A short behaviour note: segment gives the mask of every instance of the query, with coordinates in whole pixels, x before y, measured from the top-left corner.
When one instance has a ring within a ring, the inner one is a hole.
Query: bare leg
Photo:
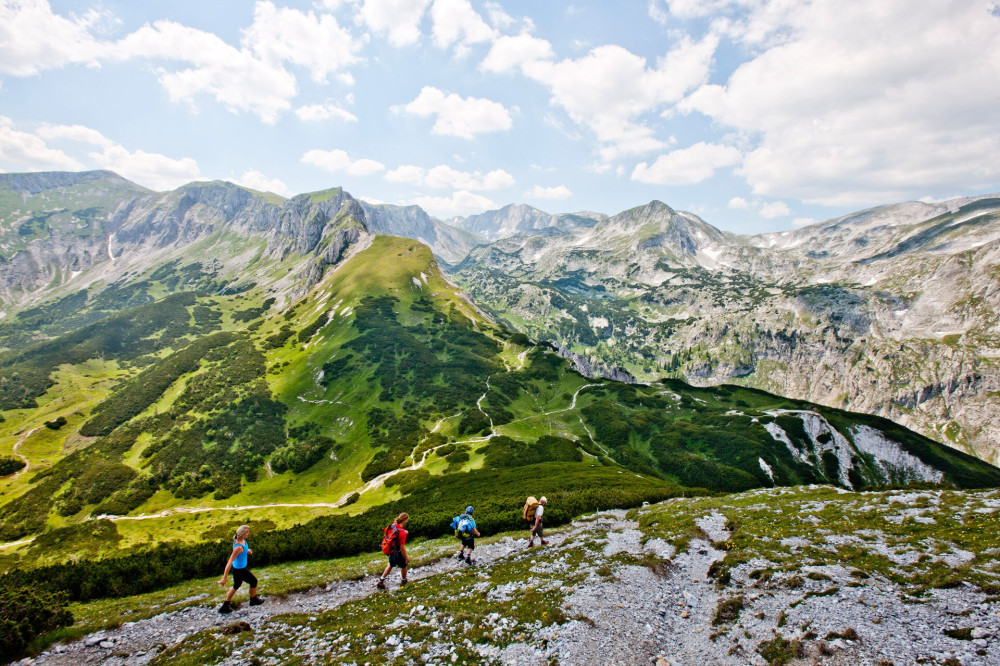
[[[256,597],[257,591],[257,587],[253,587],[249,589],[249,594],[250,598],[252,598]]]
[[[401,570],[402,581],[407,581],[407,575],[408,567],[402,567]]]
[[[382,579],[386,579],[390,575],[392,568],[393,568],[391,564],[385,568],[381,577]]]
[[[234,588],[230,588],[228,592],[225,600],[226,602],[230,602],[237,590]]]

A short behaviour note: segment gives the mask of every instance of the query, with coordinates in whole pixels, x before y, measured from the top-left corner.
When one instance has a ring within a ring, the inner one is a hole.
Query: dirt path
[[[208,628],[225,626],[237,621],[245,621],[256,631],[273,616],[290,613],[319,613],[379,592],[375,587],[376,575],[369,575],[360,580],[332,581],[325,584],[317,580],[319,586],[307,592],[269,598],[260,606],[250,607],[241,593],[238,598],[245,600],[238,610],[229,615],[218,614],[217,607],[222,598],[222,588],[216,585],[209,591],[213,596],[212,605],[192,607],[125,624],[116,629],[96,632],[77,641],[55,645],[35,659],[34,663],[73,666],[83,663],[143,665],[165,648],[180,642],[193,634]],[[523,551],[525,542],[507,538],[498,543],[476,548],[477,566],[488,567],[503,559]],[[414,582],[468,566],[452,557],[454,550],[449,548],[446,555],[426,565],[412,568],[409,577]],[[399,579],[397,573],[389,580],[390,590],[398,586]],[[261,580],[261,594],[265,597],[266,581]],[[562,540],[558,537],[553,537],[553,544]]]
[[[12,448],[12,454],[16,457],[20,458],[25,463],[25,467],[6,478],[12,479],[16,478],[30,469],[31,464],[29,459],[18,451],[19,447],[42,426],[36,426],[23,434],[14,445]]]

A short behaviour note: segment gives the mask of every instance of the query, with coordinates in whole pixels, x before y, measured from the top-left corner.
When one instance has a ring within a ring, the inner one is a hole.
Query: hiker
[[[225,614],[231,613],[234,609],[231,604],[231,600],[244,581],[249,585],[250,605],[254,606],[262,604],[264,600],[257,596],[257,579],[247,566],[247,556],[253,553],[246,540],[249,532],[249,525],[242,525],[237,528],[234,538],[232,552],[219,585],[226,586],[228,575],[232,570],[233,578],[233,584],[218,612]]]
[[[452,527],[455,531],[455,535],[461,542],[461,548],[457,556],[459,560],[465,560],[467,564],[473,564],[472,555],[475,548],[475,537],[481,536],[476,526],[476,523],[472,515],[474,511],[474,506],[466,506],[465,513],[455,517],[452,522]],[[464,554],[468,547],[468,555]]]
[[[409,520],[409,515],[404,512],[399,515],[392,524],[383,529],[384,535],[382,543],[382,552],[388,555],[388,564],[379,579],[376,586],[379,589],[387,589],[385,583],[394,565],[401,568],[401,585],[408,584],[407,573],[410,559],[406,550],[405,545],[408,532],[405,528]]]
[[[531,525],[531,529],[528,547],[533,547],[535,536],[539,537],[541,545],[548,545],[548,541],[544,539],[543,526],[543,520],[544,508],[547,503],[547,498],[543,496],[536,501],[533,497],[529,497],[525,505],[523,512],[523,520]]]

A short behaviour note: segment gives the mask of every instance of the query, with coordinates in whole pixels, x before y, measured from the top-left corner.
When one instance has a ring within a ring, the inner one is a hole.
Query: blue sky
[[[743,233],[784,229],[878,204],[913,199],[933,200],[1000,190],[1000,3],[996,0],[864,0],[636,0],[579,2],[447,0],[167,1],[0,0],[0,171],[110,169],[152,189],[169,189],[193,180],[225,179],[286,196],[338,185],[369,201],[420,205],[441,219],[523,202],[550,212],[589,210],[611,214],[656,199],[697,214],[720,228]]]

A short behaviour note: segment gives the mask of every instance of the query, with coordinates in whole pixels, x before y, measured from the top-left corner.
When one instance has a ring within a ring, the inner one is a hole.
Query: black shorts
[[[471,550],[475,548],[475,537],[471,535],[468,537],[460,537],[461,543],[463,547]]]
[[[233,581],[232,588],[238,590],[241,586],[243,582],[246,582],[250,588],[256,588],[258,583],[257,579],[248,568],[232,568],[231,572],[233,576]]]
[[[389,565],[392,567],[397,567],[404,568],[408,566],[406,559],[403,555],[401,551],[396,551],[389,554]]]

